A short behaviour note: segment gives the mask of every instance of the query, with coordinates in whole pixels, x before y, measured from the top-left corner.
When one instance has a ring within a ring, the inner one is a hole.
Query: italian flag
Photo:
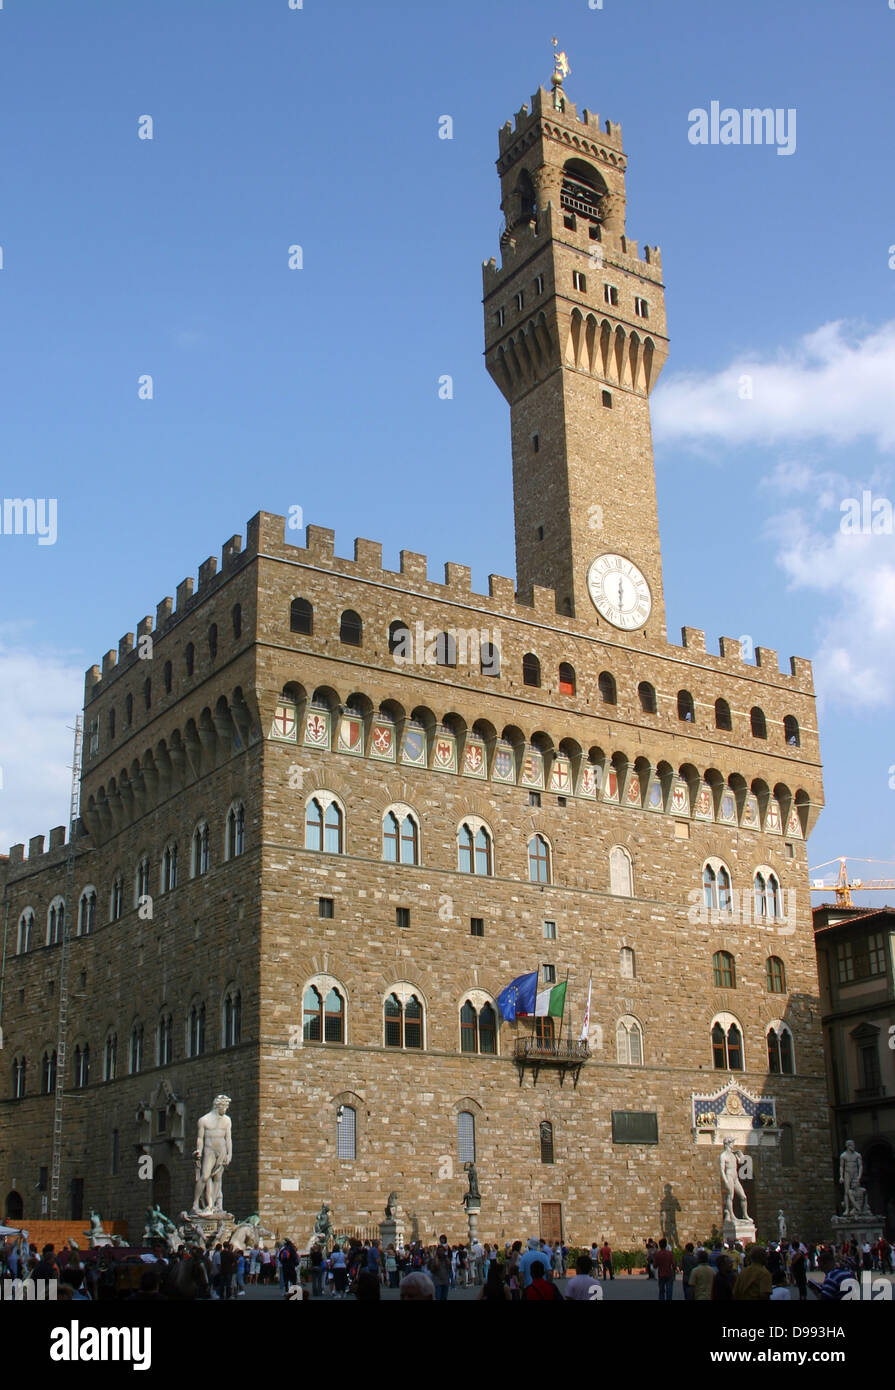
[[[567,983],[563,982],[537,993],[533,1015],[537,1017],[544,1017],[548,1016],[559,1017],[563,1016]]]

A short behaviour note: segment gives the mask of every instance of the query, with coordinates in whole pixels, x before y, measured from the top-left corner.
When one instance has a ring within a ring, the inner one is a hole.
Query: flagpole
[[[562,1028],[565,1012],[565,1008],[568,986],[569,976],[568,969],[565,981],[565,987],[563,995],[563,1001],[560,1021],[559,1036],[560,1043],[562,1039]]]

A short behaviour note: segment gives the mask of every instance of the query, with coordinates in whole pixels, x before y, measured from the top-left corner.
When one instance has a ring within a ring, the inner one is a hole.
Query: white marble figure
[[[275,1233],[262,1226],[259,1215],[253,1214],[245,1221],[236,1225],[230,1236],[230,1243],[234,1249],[243,1251],[248,1247],[254,1246],[261,1248],[261,1237],[273,1238]]]
[[[781,1242],[785,1241],[787,1237],[787,1226],[785,1216],[782,1209],[778,1209],[778,1240]]]
[[[193,1206],[193,1214],[215,1214],[223,1210],[222,1183],[224,1168],[230,1164],[232,1157],[232,1123],[226,1112],[231,1102],[229,1096],[223,1094],[216,1096],[211,1110],[199,1118],[196,1148],[194,1154],[198,1169]]]
[[[842,1215],[846,1216],[860,1214],[860,1204],[858,1192],[863,1174],[863,1161],[860,1153],[856,1150],[855,1141],[850,1138],[840,1156],[839,1171],[839,1182],[843,1185],[844,1195]]]
[[[724,1139],[723,1148],[719,1161],[722,1180],[725,1189],[724,1206],[724,1220],[732,1222],[736,1220],[733,1208],[735,1198],[740,1197],[742,1207],[741,1220],[749,1220],[746,1195],[739,1178],[737,1154],[733,1149],[733,1138],[729,1136]]]

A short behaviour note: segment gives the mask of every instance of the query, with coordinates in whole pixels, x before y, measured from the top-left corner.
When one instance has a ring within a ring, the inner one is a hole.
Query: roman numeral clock
[[[628,631],[639,629],[646,623],[652,609],[652,598],[649,584],[640,569],[626,557],[615,553],[605,553],[592,560],[587,572],[587,586],[590,597],[599,614],[614,627]]]

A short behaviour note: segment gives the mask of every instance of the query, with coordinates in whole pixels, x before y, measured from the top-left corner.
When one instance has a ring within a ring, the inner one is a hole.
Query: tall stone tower
[[[493,259],[484,265],[485,356],[488,370],[511,406],[517,576],[520,594],[537,585],[556,590],[557,608],[602,631],[602,635],[641,647],[665,641],[665,617],[648,397],[668,354],[660,252],[647,246],[642,259],[625,233],[625,160],[620,127],[584,110],[581,117],[563,91],[564,55],[559,54],[550,94],[543,87],[499,133],[501,204],[505,219],[500,268]]]

